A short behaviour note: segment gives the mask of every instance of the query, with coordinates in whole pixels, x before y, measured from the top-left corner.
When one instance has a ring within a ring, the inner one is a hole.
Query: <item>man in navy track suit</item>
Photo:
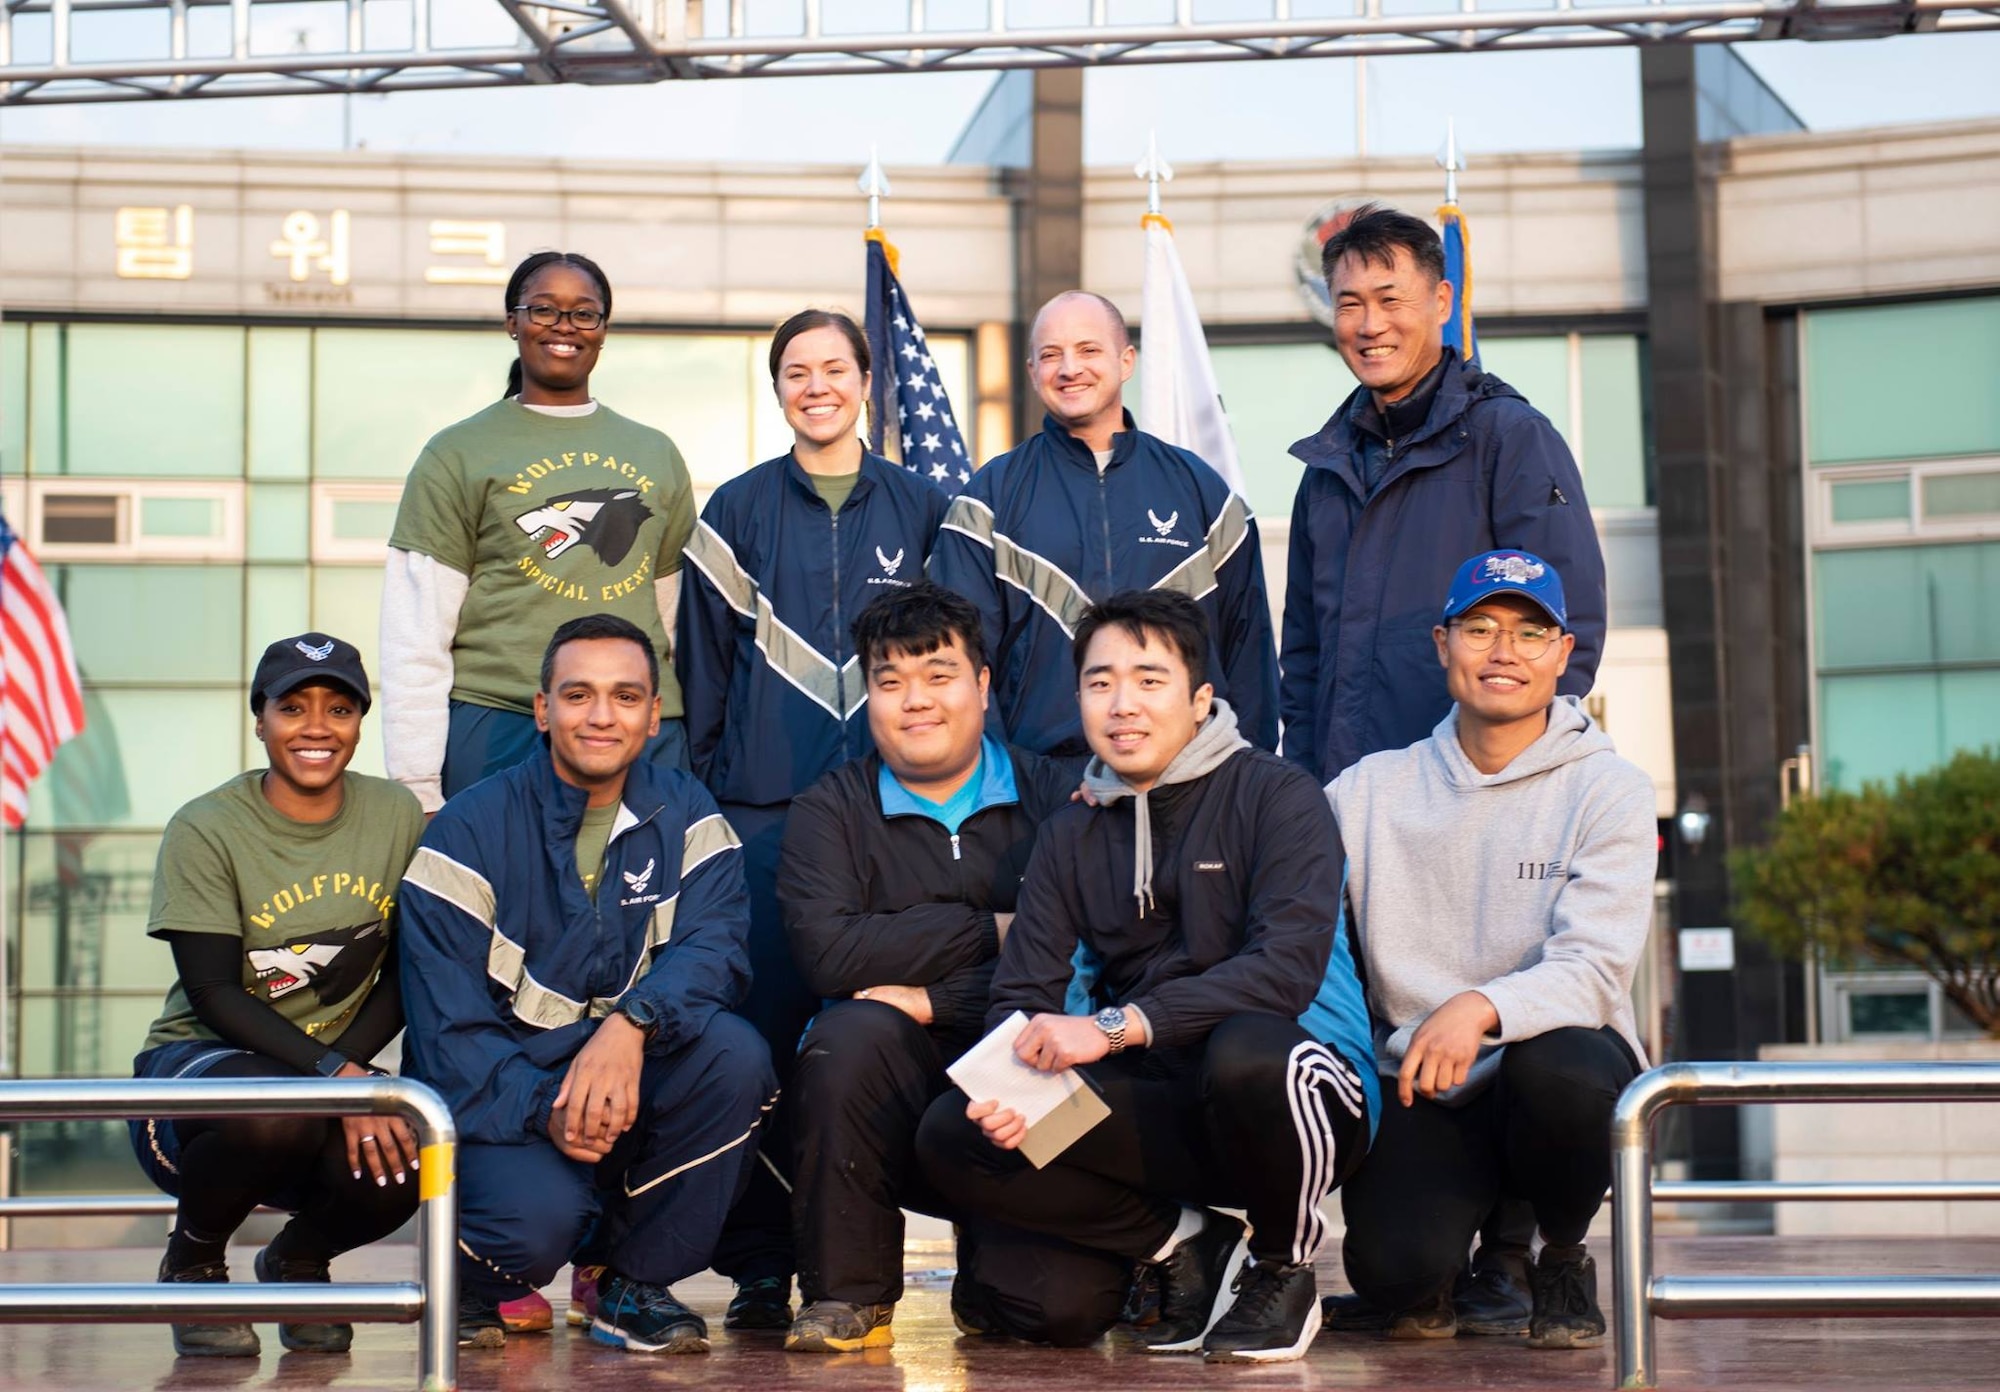
[[[598,1282],[594,1337],[638,1352],[706,1352],[706,1324],[674,1297],[670,1283],[708,1268],[717,1235],[755,1154],[755,1133],[776,1088],[767,1048],[752,1026],[731,1012],[748,989],[747,908],[739,844],[708,794],[689,774],[639,761],[659,722],[657,656],[641,629],[612,615],[588,615],[558,628],[544,657],[535,714],[549,753],[491,777],[451,800],[432,822],[404,881],[402,980],[407,1026],[406,1071],[442,1094],[459,1124],[460,1344],[482,1349],[505,1343],[498,1306],[546,1283],[574,1254],[593,1224],[606,1268]]]
[[[952,504],[931,559],[930,577],[978,606],[993,670],[993,729],[1017,745],[1042,754],[1087,754],[1071,674],[1069,646],[1088,605],[1130,589],[1170,589],[1185,594],[1201,606],[1212,634],[1207,666],[1217,693],[1235,709],[1243,735],[1258,748],[1275,751],[1278,737],[1276,663],[1257,526],[1245,502],[1198,456],[1136,429],[1122,404],[1122,388],[1137,360],[1123,318],[1109,299],[1073,290],[1045,304],[1031,327],[1030,372],[1047,412],[1042,431],[984,466]]]

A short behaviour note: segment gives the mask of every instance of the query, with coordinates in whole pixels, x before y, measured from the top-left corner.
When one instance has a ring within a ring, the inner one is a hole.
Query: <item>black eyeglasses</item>
[[[590,307],[563,309],[548,304],[514,305],[514,312],[525,314],[531,323],[539,327],[552,328],[565,319],[578,331],[595,330],[605,322],[606,316],[603,311]]]
[[[1513,628],[1505,628],[1484,616],[1453,621],[1467,647],[1476,652],[1486,651],[1494,647],[1503,633],[1511,636],[1515,654],[1525,661],[1533,661],[1544,655],[1562,632],[1561,628],[1532,624],[1523,624]]]

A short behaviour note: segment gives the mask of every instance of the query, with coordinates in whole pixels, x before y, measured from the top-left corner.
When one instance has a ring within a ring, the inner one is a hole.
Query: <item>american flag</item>
[[[45,770],[61,744],[79,733],[85,725],[80,685],[64,613],[38,564],[4,518],[0,518],[0,813],[7,827],[18,828],[26,818],[29,784]]]
[[[894,251],[878,234],[867,238],[867,294],[866,331],[874,364],[871,434],[871,450],[882,455],[892,410],[904,466],[928,477],[954,497],[971,478],[974,463],[919,323],[898,280],[891,259]]]

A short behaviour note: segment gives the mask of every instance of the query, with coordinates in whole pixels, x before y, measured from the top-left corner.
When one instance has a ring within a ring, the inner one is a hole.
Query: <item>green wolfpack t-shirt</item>
[[[655,581],[677,574],[696,517],[691,481],[678,450],[664,433],[622,417],[602,404],[585,416],[549,416],[505,399],[442,431],[427,444],[408,478],[389,545],[426,555],[470,578],[454,639],[453,699],[524,713],[532,712],[542,654],[553,630],[570,619],[593,613],[613,613],[636,624],[651,637],[661,658],[662,715],[679,717],[684,711],[655,594]]]
[[[326,823],[297,822],[280,813],[263,797],[261,768],[238,776],[178,810],[161,839],[147,932],[155,937],[175,931],[239,935],[243,944],[242,988],[324,1045],[335,1042],[373,986],[387,950],[396,894],[423,832],[423,815],[415,796],[397,782],[347,772],[341,811]],[[176,980],[146,1042],[147,1049],[183,1039],[213,1039]]]

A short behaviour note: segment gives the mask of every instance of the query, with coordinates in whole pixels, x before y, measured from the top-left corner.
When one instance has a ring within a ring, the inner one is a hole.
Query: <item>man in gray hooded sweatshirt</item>
[[[1642,1065],[1629,987],[1649,929],[1656,850],[1654,790],[1646,773],[1622,758],[1573,698],[1554,694],[1574,643],[1555,567],[1512,549],[1475,556],[1458,569],[1433,639],[1455,705],[1426,741],[1363,759],[1327,786],[1349,861],[1349,884],[1381,1074],[1396,1081],[1369,1158],[1343,1191],[1346,1272],[1357,1293],[1395,1316],[1390,1332],[1405,1337],[1449,1337],[1455,1330],[1450,1287],[1481,1221],[1502,1196],[1531,1202],[1545,1245],[1531,1274],[1534,1305],[1528,1342],[1538,1348],[1592,1347],[1606,1332],[1584,1239],[1610,1178],[1608,1121],[1617,1096]]]

